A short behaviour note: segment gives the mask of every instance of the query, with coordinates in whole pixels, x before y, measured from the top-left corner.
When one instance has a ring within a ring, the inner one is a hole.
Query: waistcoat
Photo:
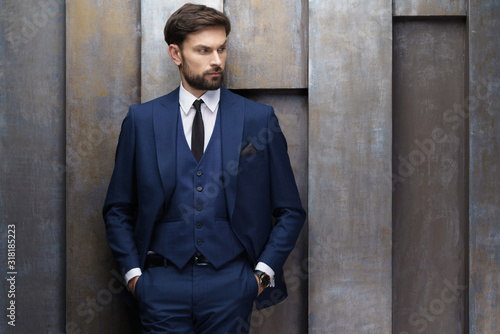
[[[244,247],[234,233],[229,221],[222,174],[220,114],[219,110],[212,135],[201,160],[197,163],[187,143],[182,124],[181,117],[178,117],[177,132],[177,145],[176,186],[166,209],[164,217],[155,224],[152,243],[150,249],[166,258],[179,268],[184,267],[198,250],[217,268],[243,253]]]

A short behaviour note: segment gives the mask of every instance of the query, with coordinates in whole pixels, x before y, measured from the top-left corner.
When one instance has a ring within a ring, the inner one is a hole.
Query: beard
[[[201,74],[196,74],[192,72],[185,62],[184,62],[181,69],[184,77],[187,83],[193,88],[197,90],[204,90],[202,91],[211,90],[215,90],[219,89],[222,85],[224,73],[224,69],[221,67],[215,67],[210,70],[206,71]],[[220,73],[221,75],[217,77],[212,77],[208,78],[207,75],[214,73]]]

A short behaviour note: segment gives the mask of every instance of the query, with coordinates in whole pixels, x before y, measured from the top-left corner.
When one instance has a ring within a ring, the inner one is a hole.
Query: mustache
[[[205,72],[204,74],[218,74],[218,73],[222,74],[224,73],[224,69],[221,68],[223,67],[216,67],[211,70]]]

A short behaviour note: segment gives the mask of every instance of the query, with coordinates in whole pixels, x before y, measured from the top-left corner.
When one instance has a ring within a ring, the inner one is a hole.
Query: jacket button
[[[199,169],[196,173],[197,176],[202,176],[203,174],[204,173],[200,170]]]
[[[202,206],[201,205],[197,205],[196,208],[197,211],[201,211],[202,210]]]
[[[198,238],[197,243],[200,247],[203,243],[204,242],[200,239],[199,240]]]
[[[198,192],[201,192],[203,189],[203,187],[199,186],[196,188]]]
[[[200,229],[202,228],[202,223],[198,222],[196,225],[197,228]]]

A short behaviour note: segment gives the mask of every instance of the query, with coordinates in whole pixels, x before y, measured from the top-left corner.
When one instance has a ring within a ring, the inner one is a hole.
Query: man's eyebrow
[[[194,47],[196,48],[211,49],[212,49],[212,47],[201,44],[199,44]],[[223,44],[218,47],[218,48],[223,47],[225,47],[227,44],[227,39]]]

